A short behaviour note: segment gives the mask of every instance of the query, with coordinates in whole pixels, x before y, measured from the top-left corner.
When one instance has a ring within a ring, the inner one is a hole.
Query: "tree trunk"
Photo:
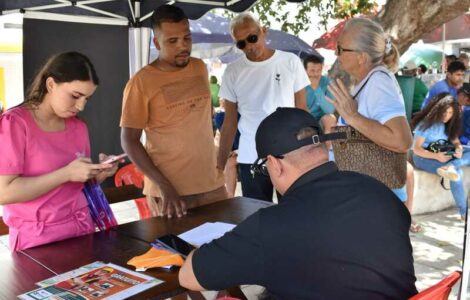
[[[424,34],[430,32],[445,23],[469,11],[470,5],[470,0],[389,0],[384,7],[379,13],[376,19],[383,27],[385,31],[390,34],[401,53],[405,52],[412,43],[416,41]]]
[[[432,31],[442,25],[468,12],[470,8],[470,0],[388,0],[386,4],[374,20],[381,24],[385,31],[389,33],[401,54],[405,52],[411,44],[415,42],[424,34]],[[338,61],[336,61],[329,72],[329,76],[336,78],[341,78],[346,85],[350,86],[354,83],[349,75],[339,69]]]

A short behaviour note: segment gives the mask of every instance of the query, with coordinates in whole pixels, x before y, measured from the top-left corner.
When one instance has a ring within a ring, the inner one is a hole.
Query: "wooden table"
[[[56,275],[46,268],[40,265],[22,253],[11,253],[7,250],[0,253],[0,299],[16,299],[17,295],[21,294],[28,291],[36,288],[35,283],[44,279],[54,276]]]
[[[272,203],[244,197],[235,198],[196,208],[192,209],[185,217],[181,218],[166,219],[162,218],[151,218],[121,225],[118,228],[118,232],[149,243],[159,237],[171,233],[178,235],[193,228],[208,222],[217,222],[217,221],[235,224],[238,224],[259,209],[272,205]]]
[[[151,218],[121,225],[109,231],[96,233],[62,241],[22,251],[17,256],[30,258],[25,264],[20,263],[22,269],[27,269],[33,260],[36,264],[35,268],[41,269],[34,277],[24,281],[17,276],[14,278],[20,282],[15,290],[11,288],[5,283],[10,281],[1,280],[0,289],[7,288],[9,295],[17,295],[34,289],[33,283],[47,278],[57,274],[63,273],[95,261],[111,262],[127,268],[133,268],[125,263],[133,257],[144,253],[150,249],[149,243],[158,237],[169,233],[178,234],[207,222],[213,222],[217,221],[237,224],[259,209],[272,205],[270,203],[247,198],[237,197],[201,207],[191,210],[185,218],[177,219]],[[185,291],[179,284],[177,277],[178,270],[168,270],[156,268],[147,271],[146,274],[165,281],[163,283],[141,293],[133,298],[137,299],[165,299],[179,294]],[[5,276],[16,274],[11,268]],[[4,299],[11,299],[11,296]]]

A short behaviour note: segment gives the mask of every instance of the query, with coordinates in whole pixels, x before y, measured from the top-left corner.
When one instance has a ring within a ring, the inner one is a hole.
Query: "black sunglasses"
[[[342,48],[339,44],[337,44],[336,49],[337,56],[339,56],[344,52],[357,52],[357,50],[353,49]]]
[[[258,35],[256,34],[250,34],[246,39],[242,40],[238,40],[236,43],[236,47],[242,50],[246,47],[246,42],[254,44],[255,43],[257,43],[258,39]]]
[[[251,165],[250,170],[250,172],[254,178],[255,175],[260,175],[269,176],[269,175],[266,164],[267,160],[267,158],[259,158]],[[281,155],[276,155],[278,156],[273,156],[279,159],[283,159],[285,157]]]

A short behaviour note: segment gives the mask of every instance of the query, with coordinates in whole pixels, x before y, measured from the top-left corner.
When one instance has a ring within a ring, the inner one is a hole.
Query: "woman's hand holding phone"
[[[101,172],[96,176],[96,181],[100,182],[104,181],[107,177],[114,175],[118,168],[118,162],[121,162],[128,155],[124,153],[123,153],[119,155],[111,155],[109,156],[105,154],[101,153],[99,155],[100,163],[101,167],[102,166]]]
[[[99,175],[102,171],[101,164],[93,164],[90,158],[83,157],[79,157],[73,161],[68,164],[64,169],[66,173],[66,177],[68,181],[75,182],[84,182]]]
[[[123,160],[128,155],[125,153],[123,153],[118,155],[114,155],[106,156],[104,153],[102,157],[100,153],[100,163],[103,164],[111,164],[116,162],[119,161]]]

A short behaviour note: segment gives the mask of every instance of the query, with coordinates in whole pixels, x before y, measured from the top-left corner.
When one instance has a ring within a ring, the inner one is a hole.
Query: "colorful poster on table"
[[[152,277],[123,268],[113,264],[110,263],[101,265],[97,268],[84,272],[76,271],[68,272],[73,277],[57,277],[37,283],[43,287],[18,296],[20,299],[29,300],[41,300],[52,299],[57,300],[61,299],[66,300],[96,300],[105,299],[112,300],[123,299],[139,293],[163,282],[162,281]],[[44,287],[44,282],[49,282],[53,284]],[[83,271],[87,269],[86,266],[81,268]],[[64,279],[58,282],[57,278]]]

